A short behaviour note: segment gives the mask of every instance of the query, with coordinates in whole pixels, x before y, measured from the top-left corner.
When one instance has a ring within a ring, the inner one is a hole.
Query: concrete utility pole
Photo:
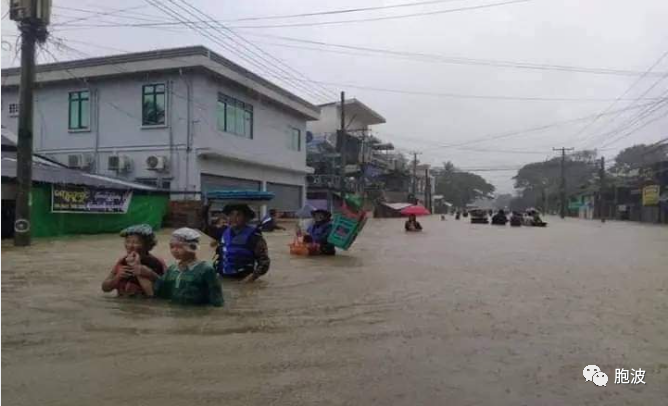
[[[361,171],[360,187],[360,191],[362,200],[362,206],[364,206],[366,194],[366,153],[367,155],[366,146],[366,134],[367,130],[362,130],[361,155],[362,153],[361,159],[361,163],[360,167]]]
[[[566,215],[566,188],[565,167],[565,163],[566,151],[570,151],[575,148],[561,148],[553,148],[554,151],[561,151],[562,155],[561,164],[561,173],[560,196],[560,216],[563,220]]]
[[[604,192],[605,186],[605,157],[601,157],[600,163],[599,178],[600,183],[599,186],[599,213],[602,224],[606,221],[605,206]]]
[[[417,201],[417,157],[418,153],[417,152],[413,152],[414,157],[413,162],[413,174],[412,191],[413,199]]]
[[[345,92],[342,91],[340,105],[341,103],[340,112],[340,130],[339,132],[341,161],[340,178],[340,191],[342,202],[344,202],[345,194],[345,189],[346,167],[347,163],[346,150],[347,140],[346,142],[345,119]]]
[[[16,174],[17,182],[17,191],[15,207],[14,240],[14,246],[29,246],[31,242],[31,227],[30,218],[32,178],[33,118],[34,97],[33,92],[35,76],[35,46],[37,42],[43,43],[47,37],[46,27],[49,23],[50,9],[50,0],[24,0],[22,1],[10,2],[10,18],[18,23],[18,27],[21,34],[21,69],[19,93],[19,107]]]
[[[431,211],[431,205],[430,190],[429,171],[429,167],[425,168],[425,188],[424,192],[425,198],[425,207],[429,210]]]

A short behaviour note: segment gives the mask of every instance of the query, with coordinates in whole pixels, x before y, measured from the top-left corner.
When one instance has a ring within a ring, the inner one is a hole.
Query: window
[[[146,126],[161,125],[165,124],[165,84],[151,84],[142,86],[142,125]]]
[[[219,93],[217,107],[217,126],[219,131],[231,133],[240,136],[251,139],[253,138],[253,106]]]
[[[68,128],[71,130],[80,130],[89,128],[90,118],[90,104],[89,91],[77,91],[69,93],[69,121]]]
[[[288,134],[288,149],[295,151],[301,151],[301,132],[298,128],[289,127]]]
[[[19,104],[17,103],[10,103],[8,108],[10,117],[11,116],[18,116],[19,114]]]

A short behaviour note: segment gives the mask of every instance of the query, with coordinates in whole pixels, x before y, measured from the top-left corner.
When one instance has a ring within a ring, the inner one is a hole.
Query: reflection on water
[[[288,233],[268,235],[273,267],[268,276],[254,284],[224,283],[225,308],[180,307],[154,300],[122,299],[100,292],[100,284],[122,251],[122,241],[116,236],[92,236],[40,242],[27,249],[15,249],[3,241],[2,293],[3,399],[13,405],[224,404],[233,405],[298,404],[405,405],[428,404],[599,404],[600,388],[580,385],[582,365],[594,363],[603,367],[647,368],[647,385],[635,390],[607,390],[620,402],[658,404],[665,394],[666,372],[659,362],[668,352],[665,296],[668,291],[666,271],[668,232],[666,228],[552,219],[549,229],[496,227],[432,218],[422,220],[425,233],[404,234],[402,219],[371,220],[351,251],[332,257],[309,258],[288,256]],[[154,253],[169,259],[165,230]],[[210,258],[211,250],[203,244],[202,258]]]

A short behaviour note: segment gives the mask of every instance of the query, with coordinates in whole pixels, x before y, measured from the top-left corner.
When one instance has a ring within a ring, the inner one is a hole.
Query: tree
[[[500,194],[498,195],[497,195],[494,201],[494,207],[497,209],[504,209],[510,206],[510,204],[513,199],[513,198],[512,194]]]
[[[668,147],[665,145],[653,145],[639,144],[623,149],[615,158],[615,163],[611,170],[613,173],[620,174],[626,174],[632,170],[648,165],[663,161],[668,160]]]
[[[531,163],[523,166],[514,178],[515,182],[515,188],[521,190],[521,195],[513,201],[511,206],[515,210],[519,210],[533,206],[540,207],[547,212],[547,206],[553,206],[557,202],[561,181],[561,157],[556,157],[547,161]],[[597,171],[597,156],[595,151],[584,150],[576,152],[568,156],[565,163],[566,193],[570,195],[576,193],[583,187],[590,184],[595,178]]]
[[[444,169],[436,177],[436,193],[444,196],[445,200],[452,203],[457,207],[464,207],[468,204],[479,198],[491,196],[495,189],[493,185],[489,183],[482,177],[473,173],[460,171],[450,162],[444,163]]]

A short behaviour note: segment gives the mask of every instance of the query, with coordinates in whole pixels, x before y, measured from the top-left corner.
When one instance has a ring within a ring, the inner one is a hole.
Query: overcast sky
[[[310,26],[243,28],[253,25],[279,25],[377,18],[455,9],[507,2],[503,0],[454,0],[404,7],[310,17],[246,21],[228,21],[237,19],[413,3],[417,0],[340,0],[336,1],[296,0],[190,0],[192,4],[216,20],[223,20],[239,34],[314,81],[336,84],[324,86],[336,93],[345,89],[347,97],[356,97],[385,117],[388,123],[375,127],[379,136],[404,149],[422,151],[421,161],[437,165],[449,160],[462,168],[499,168],[514,167],[553,156],[552,147],[600,147],[622,136],[602,152],[611,159],[621,148],[642,142],[651,143],[668,136],[668,106],[656,98],[667,96],[668,78],[659,74],[668,72],[668,46],[668,0],[534,0],[493,7],[375,21]],[[172,19],[143,0],[118,0],[101,6],[99,2],[54,0],[53,35],[78,51],[92,55],[116,54],[118,50],[137,51],[201,43],[278,83],[287,75],[275,71],[271,77],[231,52],[181,25],[166,29],[131,27],[93,27],[89,24],[130,23]],[[493,60],[644,72],[656,63],[651,75],[616,75],[457,64],[415,57],[398,57],[270,38],[259,34],[395,51],[440,55],[444,57]],[[2,67],[17,65],[14,51],[16,30],[13,22],[2,19]],[[591,115],[591,119],[458,147],[445,147]],[[511,192],[513,171],[478,172],[503,192]],[[133,8],[130,12],[86,19],[58,27],[57,23],[92,15],[60,7],[92,10]],[[60,60],[82,58],[81,54],[48,46]],[[529,100],[450,97],[454,95],[533,98]],[[594,115],[649,103],[656,103],[617,114]],[[636,126],[620,132],[625,121],[638,119]],[[377,89],[417,92],[413,94],[382,91]],[[314,104],[326,101],[307,96]],[[2,2],[2,14],[7,10],[7,1]],[[42,52],[40,61],[51,60]],[[625,134],[645,124],[634,133]],[[612,103],[626,92],[622,100]]]

